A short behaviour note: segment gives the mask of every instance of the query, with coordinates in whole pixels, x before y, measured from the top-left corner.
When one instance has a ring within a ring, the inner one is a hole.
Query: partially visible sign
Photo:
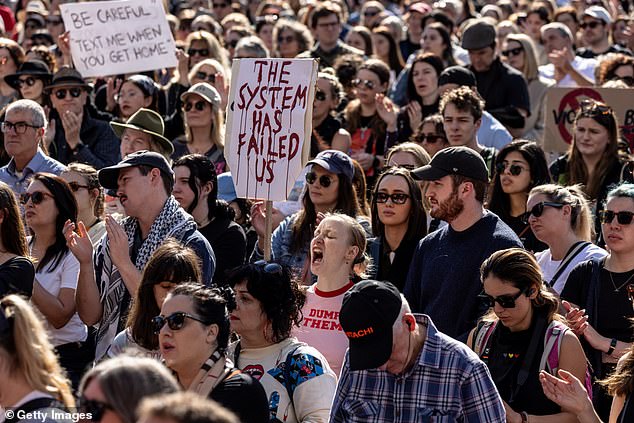
[[[175,54],[175,44],[166,17],[162,2],[158,0],[124,0],[122,1],[102,1],[62,4],[60,8],[65,27],[70,33],[72,59],[76,69],[85,77],[114,75],[139,72],[178,66]]]

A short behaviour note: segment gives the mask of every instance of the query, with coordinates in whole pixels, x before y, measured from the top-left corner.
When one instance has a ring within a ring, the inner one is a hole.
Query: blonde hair
[[[430,156],[424,148],[420,145],[416,143],[412,142],[405,142],[398,144],[388,150],[386,157],[386,163],[388,163],[393,155],[399,152],[403,152],[411,154],[417,162],[417,167],[421,167],[427,165],[431,160]]]
[[[571,206],[571,216],[570,225],[574,233],[581,239],[587,241],[592,241],[594,231],[591,212],[586,194],[582,190],[581,185],[573,185],[565,187],[555,184],[545,184],[533,188],[530,192],[528,196],[539,195],[543,195],[547,197],[549,201],[555,202]]]
[[[539,62],[538,64],[536,49],[533,41],[528,35],[511,33],[506,36],[506,41],[514,41],[520,44],[524,52],[524,65],[522,71],[527,81],[531,81],[537,79],[539,76],[538,70]]]
[[[349,246],[356,246],[359,250],[352,262],[352,273],[362,279],[367,277],[366,272],[371,264],[371,258],[365,253],[367,244],[366,234],[365,230],[357,220],[343,213],[327,213],[321,222],[323,222],[328,219],[337,220],[345,225],[348,231]]]
[[[43,324],[43,317],[39,317],[37,311],[31,307],[27,301],[18,295],[8,295],[0,300],[0,313],[3,313],[9,323],[10,330],[6,333],[0,333],[0,355],[7,358],[4,365],[9,369],[10,374],[21,374],[33,390],[47,392],[67,407],[75,407],[75,402],[71,390],[69,381],[66,377],[59,363],[53,347],[49,340]]]
[[[224,79],[225,84],[228,86],[230,82],[231,74],[229,70],[222,65],[218,60],[214,59],[204,59],[196,64],[192,67],[188,74],[188,80],[190,83],[197,72],[204,66],[209,66],[213,67],[216,73],[221,73]]]

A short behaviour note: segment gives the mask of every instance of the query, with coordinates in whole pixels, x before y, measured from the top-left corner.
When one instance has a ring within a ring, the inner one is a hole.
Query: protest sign
[[[586,99],[593,99],[609,105],[616,113],[622,137],[628,141],[631,148],[634,147],[634,105],[629,98],[634,94],[634,90],[627,89],[586,87],[566,88],[553,87],[548,89],[546,105],[546,128],[544,142],[544,151],[549,152],[566,152],[572,142],[574,121],[582,101]]]
[[[113,75],[131,73],[177,66],[174,41],[160,0],[126,0],[122,1],[106,1],[65,4],[60,5],[61,13],[65,27],[70,33],[71,51],[74,64],[77,70],[85,77]]]
[[[230,97],[228,101],[225,154],[233,179],[238,197],[282,201],[286,200],[308,159],[312,127],[312,112],[317,72],[317,62],[313,59],[241,59],[233,61]]]

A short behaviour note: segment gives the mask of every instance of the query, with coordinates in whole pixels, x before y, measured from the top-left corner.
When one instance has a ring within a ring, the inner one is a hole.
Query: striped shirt
[[[331,413],[330,422],[379,422],[471,422],[504,423],[506,419],[504,406],[485,364],[465,345],[438,331],[429,317],[421,314],[414,314],[418,323],[427,327],[427,335],[416,364],[404,374],[398,375],[376,369],[356,371],[350,371],[348,352],[346,355]]]

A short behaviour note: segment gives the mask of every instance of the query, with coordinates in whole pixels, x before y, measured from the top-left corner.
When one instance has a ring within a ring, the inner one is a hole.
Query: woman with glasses
[[[580,264],[573,269],[561,294],[565,307],[568,312],[566,316],[573,330],[585,339],[586,352],[598,380],[607,377],[615,370],[618,359],[632,347],[631,319],[634,315],[632,300],[634,292],[634,184],[623,184],[609,191],[605,208],[600,213],[601,227],[609,254],[605,257],[591,260]],[[605,390],[595,383],[594,390],[594,403],[599,416],[607,420],[610,408],[610,398]]]
[[[188,78],[191,86],[204,82],[215,88],[221,96],[221,104],[220,108],[224,111],[226,108],[229,91],[230,77],[230,73],[223,67],[221,63],[214,59],[205,59],[192,67],[189,73]],[[178,103],[182,106],[182,103]]]
[[[601,86],[609,81],[619,80],[624,82],[629,88],[634,88],[634,58],[620,53],[606,54],[601,60],[599,64],[596,85]]]
[[[305,296],[286,269],[279,264],[262,261],[238,268],[229,276],[229,283],[235,291],[235,306],[230,315],[231,329],[239,335],[239,341],[231,346],[229,356],[237,367],[257,378],[265,389],[268,401],[271,421],[302,422],[327,421],[336,388],[336,377],[325,358],[320,352],[291,336],[291,332],[300,325]]]
[[[186,283],[177,286],[166,298],[162,305],[160,313],[152,320],[154,331],[158,336],[161,355],[167,367],[173,371],[180,384],[184,389],[216,401],[238,415],[243,422],[263,423],[268,421],[268,405],[262,385],[248,374],[238,371],[226,355],[230,332],[229,309],[233,307],[233,293],[227,287],[223,290],[206,288],[200,285]]]
[[[286,19],[279,19],[275,25],[273,31],[273,44],[272,53],[273,57],[292,58],[305,51],[309,51],[314,46],[314,39],[309,29],[302,23]]]
[[[398,133],[398,140],[401,142],[409,141],[412,136],[420,127],[425,118],[438,112],[439,101],[438,78],[443,69],[443,63],[439,57],[431,53],[422,53],[417,56],[411,64],[411,68],[407,76],[407,96],[409,103],[399,112],[397,121]]]
[[[32,100],[43,106],[52,107],[48,95],[45,91],[46,86],[52,81],[52,75],[47,65],[43,62],[39,60],[28,60],[21,64],[16,73],[5,76],[4,78],[7,84],[8,84],[19,92],[19,97]]]
[[[43,409],[59,411],[76,406],[70,384],[58,362],[54,349],[50,342],[40,317],[25,299],[17,295],[8,295],[0,299],[0,381],[0,407],[6,417],[10,417],[8,410],[12,410],[17,416],[14,421],[22,421],[17,410],[32,411]],[[59,420],[47,420],[47,422],[55,422]]]
[[[546,244],[549,248],[535,254],[542,271],[545,284],[558,293],[562,292],[571,271],[577,264],[590,259],[603,257],[607,254],[605,250],[591,243],[592,233],[592,224],[590,211],[587,198],[578,186],[564,187],[553,184],[546,184],[535,187],[530,190],[526,206],[526,218],[536,239]]]
[[[439,151],[450,146],[444,130],[444,119],[442,115],[436,113],[429,116],[425,117],[419,127],[410,138],[411,141],[423,147],[430,157],[432,157]]]
[[[351,159],[347,154],[334,150],[325,150],[317,155],[314,159],[308,162],[309,169],[305,176],[307,188],[302,200],[302,209],[290,216],[285,218],[273,232],[271,243],[271,253],[274,260],[289,268],[291,273],[298,276],[303,283],[310,286],[313,282],[310,271],[309,254],[310,241],[322,215],[326,213],[335,211],[346,214],[356,219],[366,228],[366,232],[370,233],[368,221],[360,216],[360,209],[357,195],[353,186],[354,167]],[[263,256],[265,229],[265,215],[261,204],[256,204],[251,211],[252,224],[258,235],[258,241],[251,257],[252,261],[261,260]]]
[[[382,18],[384,17],[385,7],[381,2],[372,0],[363,3],[361,7],[360,14],[360,19],[359,24],[371,30],[378,25]]]
[[[569,330],[558,313],[559,303],[557,298],[543,283],[540,268],[532,254],[522,249],[513,248],[495,252],[481,265],[481,276],[483,287],[482,300],[490,309],[469,335],[467,343],[487,365],[493,380],[504,402],[508,422],[577,422],[576,417],[547,398],[540,386],[539,374],[542,369],[555,374],[558,369],[566,370],[581,380],[586,379],[587,365],[581,344],[573,332]]]
[[[221,98],[217,90],[207,83],[200,83],[193,86],[185,93],[181,97],[183,108],[185,127],[185,137],[174,140],[174,152],[172,156],[174,160],[189,154],[201,154],[207,157],[216,167],[216,175],[228,171],[224,152],[224,135],[225,129],[223,113],[220,108]]]
[[[3,37],[0,41],[0,109],[2,109],[11,102],[17,99],[19,94],[12,86],[7,83],[4,77],[8,75],[15,74],[17,70],[25,60],[25,53],[21,46],[14,41]]]
[[[0,182],[0,298],[9,294],[19,294],[25,297],[31,297],[35,272],[33,263],[29,258],[26,236],[20,210],[13,190],[6,183]]]
[[[535,237],[526,218],[528,196],[532,188],[539,185],[550,183],[550,176],[544,152],[535,142],[523,140],[516,140],[502,148],[496,156],[495,170],[488,195],[488,209],[498,215],[518,236],[528,251],[537,252],[544,250],[549,247]]]
[[[77,221],[83,221],[88,231],[88,235],[95,249],[106,232],[104,217],[105,198],[103,190],[99,183],[97,171],[92,166],[81,163],[70,163],[60,177],[65,180],[73,193],[78,207],[78,216]]]
[[[246,249],[246,236],[239,224],[233,221],[235,214],[234,210],[225,202],[218,199],[218,186],[216,168],[208,158],[199,154],[185,155],[174,162],[173,168],[175,175],[175,182],[173,192],[175,198],[185,210],[193,216],[201,233],[209,242],[214,252],[216,259],[216,267],[213,279],[213,283],[220,285],[224,282],[225,272],[240,265],[244,264]]]
[[[606,198],[609,187],[622,181],[629,182],[634,181],[629,160],[618,155],[618,143],[620,138],[618,121],[616,115],[610,106],[593,100],[587,100],[582,103],[574,122],[574,130],[572,142],[567,153],[555,161],[550,167],[551,174],[555,182],[564,185],[582,184],[584,191],[590,199],[595,219],[595,228],[599,233],[599,225],[598,214]]]
[[[395,105],[387,98],[386,93],[389,87],[389,69],[382,61],[375,59],[369,59],[360,66],[353,84],[356,99],[349,102],[344,112],[345,128],[351,133],[351,157],[358,161],[364,169],[369,183],[373,182],[383,164],[383,155],[387,148],[396,143],[397,133],[397,110]]]
[[[60,359],[60,363],[66,370],[74,386],[76,386],[86,366],[94,358],[94,353],[87,341],[87,328],[76,313],[75,294],[77,287],[79,272],[79,262],[69,250],[63,232],[64,221],[76,222],[78,213],[76,201],[70,188],[64,180],[51,174],[36,173],[22,199],[24,206],[26,223],[32,234],[28,243],[30,255],[36,262],[36,271],[32,297],[32,301],[45,318],[45,324],[52,342]]]
[[[377,181],[372,198],[372,229],[377,238],[371,238],[368,243],[367,253],[371,256],[373,264],[369,278],[379,280],[386,280],[392,283],[402,291],[404,287],[412,257],[419,242],[427,234],[427,218],[423,206],[421,190],[411,176],[407,169],[393,167],[382,173]]]
[[[547,80],[540,78],[538,70],[539,65],[535,45],[531,38],[527,35],[523,34],[509,34],[506,38],[503,44],[501,53],[503,61],[523,74],[528,84],[528,87],[531,110],[530,116],[526,117],[524,127],[519,135],[526,139],[541,142],[543,141],[545,124],[545,108],[546,94],[549,87],[553,84]]]
[[[398,167],[406,169],[410,171],[428,164],[431,159],[429,155],[425,150],[425,149],[418,144],[411,142],[404,142],[393,147],[387,152],[386,159],[386,167]]]
[[[140,284],[134,298],[126,324],[126,328],[115,337],[107,352],[108,357],[116,356],[132,349],[143,355],[155,358],[160,358],[158,338],[152,326],[152,318],[160,314],[160,309],[167,295],[178,285],[187,282],[201,283],[200,264],[195,252],[191,248],[186,247],[174,240],[166,240],[152,255],[143,271]]]
[[[344,94],[343,88],[336,76],[329,73],[320,72],[318,75],[312,119],[313,123],[313,130],[311,140],[311,149],[310,158],[314,157],[321,151],[332,149],[341,151],[345,153],[349,152],[351,141],[350,134],[343,128],[339,119],[334,116],[333,111],[335,111],[343,98]]]
[[[180,390],[177,382],[166,367],[157,361],[149,358],[125,356],[120,356],[101,362],[84,375],[79,390],[78,411],[91,416],[85,421],[117,423],[136,423],[138,415],[136,411],[139,404],[146,398],[162,394],[176,393]]]

